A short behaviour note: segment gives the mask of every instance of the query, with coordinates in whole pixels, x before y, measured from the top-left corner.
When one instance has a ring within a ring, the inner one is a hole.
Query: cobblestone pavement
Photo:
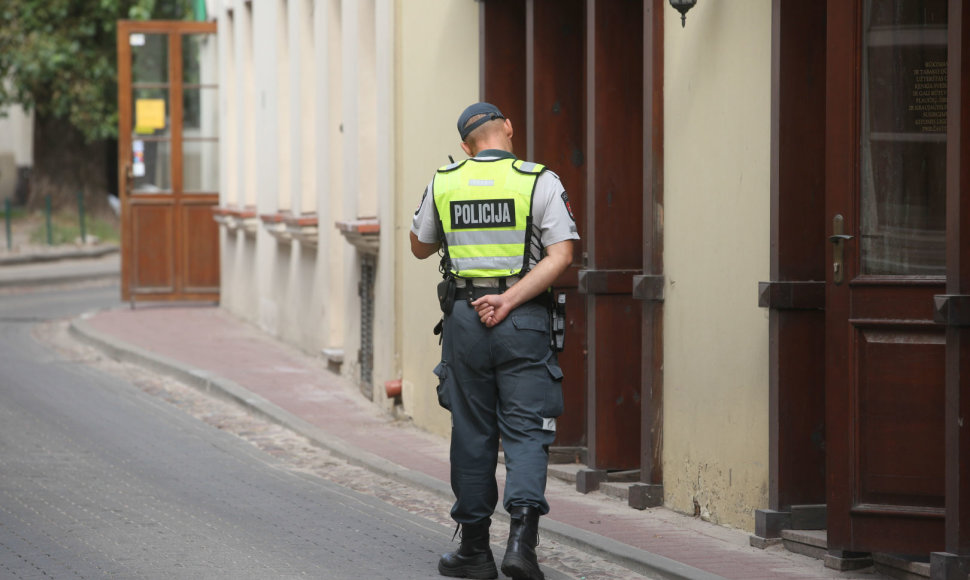
[[[114,361],[93,348],[82,344],[68,336],[66,321],[56,321],[36,325],[33,335],[42,342],[50,345],[74,362],[81,362],[124,379],[149,394],[220,430],[233,434],[274,457],[294,472],[321,478],[352,490],[378,499],[436,524],[450,527],[454,524],[448,516],[451,502],[434,493],[387,478],[348,463],[308,440],[276,424],[249,414],[236,405],[211,397],[168,377],[158,375],[136,365]],[[544,565],[560,573],[560,577],[587,580],[633,580],[643,576],[599,557],[549,539],[543,538],[539,546]],[[508,530],[507,524],[496,520],[492,526],[493,551],[500,557]],[[441,545],[441,551],[457,548],[457,540],[453,544]],[[435,577],[434,571],[429,571],[429,577]]]

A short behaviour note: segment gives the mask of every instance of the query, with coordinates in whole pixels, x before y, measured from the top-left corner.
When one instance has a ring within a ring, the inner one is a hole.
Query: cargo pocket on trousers
[[[542,417],[547,418],[555,418],[561,415],[564,410],[564,401],[562,387],[563,372],[554,353],[551,353],[545,364],[552,380],[547,388],[542,413]]]
[[[442,360],[435,368],[433,372],[439,378],[439,383],[436,388],[439,405],[444,408],[450,411],[451,407],[450,398],[450,391],[448,377],[448,370],[447,363]]]

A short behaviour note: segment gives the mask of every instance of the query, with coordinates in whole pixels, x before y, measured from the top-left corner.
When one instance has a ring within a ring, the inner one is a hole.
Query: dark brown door
[[[830,551],[925,553],[943,548],[944,517],[944,328],[933,322],[933,295],[943,293],[945,277],[945,209],[947,0],[829,0],[828,9],[826,188],[827,253],[826,314],[826,385],[828,533]]]
[[[118,27],[119,95],[119,175],[122,206],[122,296],[123,300],[219,300],[219,261],[218,230],[211,211],[218,203],[219,152],[218,147],[218,88],[216,24],[204,22],[121,21]]]
[[[528,22],[532,23],[530,43],[532,56],[532,123],[529,132],[530,156],[552,168],[560,177],[566,189],[581,241],[574,246],[574,263],[560,279],[555,282],[554,292],[566,294],[566,327],[565,348],[558,358],[564,372],[563,387],[566,412],[560,420],[554,445],[562,451],[574,451],[587,446],[586,415],[587,384],[586,354],[587,344],[584,296],[577,291],[578,277],[585,248],[585,197],[586,177],[584,120],[585,116],[584,70],[585,40],[585,5],[583,0],[534,0],[527,6]],[[569,453],[561,459],[570,459]]]
[[[590,388],[587,406],[589,466],[604,470],[634,470],[640,468],[641,411],[642,301],[633,297],[633,276],[643,275],[643,73],[644,6],[642,2],[587,2],[587,98],[588,124],[586,129],[587,161],[585,268],[579,274],[580,290],[586,294],[587,374]]]
[[[643,73],[644,4],[640,1],[550,0],[489,0],[482,3],[482,60],[484,99],[497,104],[514,123],[514,150],[557,171],[566,187],[581,238],[572,267],[555,283],[555,291],[567,293],[567,332],[565,349],[559,358],[564,371],[565,413],[560,417],[556,445],[565,448],[585,447],[588,466],[603,470],[634,470],[640,467],[641,423],[641,363],[642,300],[633,296],[634,277],[643,273]],[[651,449],[659,450],[659,433],[655,431]],[[655,391],[650,402],[661,401]]]
[[[585,297],[576,290],[585,248],[585,188],[586,184],[584,62],[585,0],[489,0],[480,4],[483,23],[482,42],[483,99],[495,104],[511,119],[514,128],[513,145],[518,156],[542,163],[558,173],[566,189],[581,238],[574,251],[574,264],[554,285],[555,292],[567,294],[565,350],[558,357],[564,373],[563,388],[566,409],[558,421],[553,460],[560,461],[584,460],[584,449],[587,444],[587,402]]]

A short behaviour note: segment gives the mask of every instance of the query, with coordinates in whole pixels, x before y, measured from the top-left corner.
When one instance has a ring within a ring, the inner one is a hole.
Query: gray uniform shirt
[[[579,239],[577,227],[568,204],[568,198],[558,175],[549,170],[544,170],[539,176],[536,182],[532,203],[533,231],[532,241],[530,245],[530,267],[534,266],[542,257],[542,249],[558,242]],[[432,195],[434,184],[433,179],[426,189],[419,206],[413,217],[411,230],[422,243],[436,243],[440,241],[435,215],[436,211]],[[515,158],[511,153],[497,150],[487,150],[479,153],[475,158],[481,160],[493,160],[504,157]],[[481,285],[480,280],[476,280],[476,285]]]

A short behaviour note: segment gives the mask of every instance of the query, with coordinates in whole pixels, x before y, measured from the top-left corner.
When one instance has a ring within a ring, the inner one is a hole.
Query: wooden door
[[[885,552],[924,553],[944,548],[944,383],[945,334],[942,326],[934,323],[934,294],[943,293],[945,277],[945,211],[947,0],[829,0],[828,7],[826,162],[827,279],[826,284],[826,425],[828,536],[830,552]]]
[[[633,296],[634,277],[643,274],[643,143],[643,74],[644,2],[588,0],[586,17],[587,69],[587,125],[586,129],[587,161],[585,267],[579,274],[579,290],[586,294],[588,400],[588,464],[601,470],[634,470],[640,468],[641,420],[641,387],[642,301]]]
[[[118,26],[119,98],[119,179],[122,207],[122,299],[132,300],[219,300],[219,263],[218,230],[211,211],[218,203],[218,87],[216,29],[215,22],[121,21]]]
[[[555,170],[563,178],[581,237],[572,267],[555,283],[555,290],[567,293],[567,331],[565,351],[559,357],[565,376],[563,384],[567,409],[559,421],[556,446],[571,448],[586,446],[586,463],[598,470],[633,470],[640,467],[641,423],[641,365],[642,299],[634,296],[634,278],[643,274],[643,106],[643,71],[644,5],[642,1],[550,0],[488,0],[481,5],[483,26],[481,37],[483,98],[498,105],[514,123],[514,150]],[[652,421],[651,453],[659,451],[659,421]],[[650,403],[659,403],[659,389],[651,392]]]
[[[558,424],[555,445],[562,454],[562,460],[578,456],[582,462],[587,461],[581,449],[587,446],[586,415],[587,386],[585,299],[578,291],[578,273],[582,266],[586,235],[585,224],[585,84],[584,72],[585,42],[585,5],[583,0],[533,0],[527,4],[527,44],[531,57],[531,100],[531,126],[528,132],[529,156],[547,165],[559,175],[566,190],[581,240],[575,245],[573,265],[554,283],[554,292],[566,294],[566,328],[565,347],[558,360],[564,372],[563,389],[566,412]]]
[[[563,386],[565,411],[558,421],[552,461],[584,461],[587,441],[587,410],[585,297],[577,292],[577,280],[585,249],[585,125],[584,42],[585,0],[490,0],[481,3],[482,30],[481,41],[483,100],[496,104],[514,124],[513,146],[517,156],[545,164],[559,175],[566,189],[581,238],[575,249],[574,264],[554,283],[554,291],[566,293],[567,321],[565,347],[559,358],[564,374]]]

